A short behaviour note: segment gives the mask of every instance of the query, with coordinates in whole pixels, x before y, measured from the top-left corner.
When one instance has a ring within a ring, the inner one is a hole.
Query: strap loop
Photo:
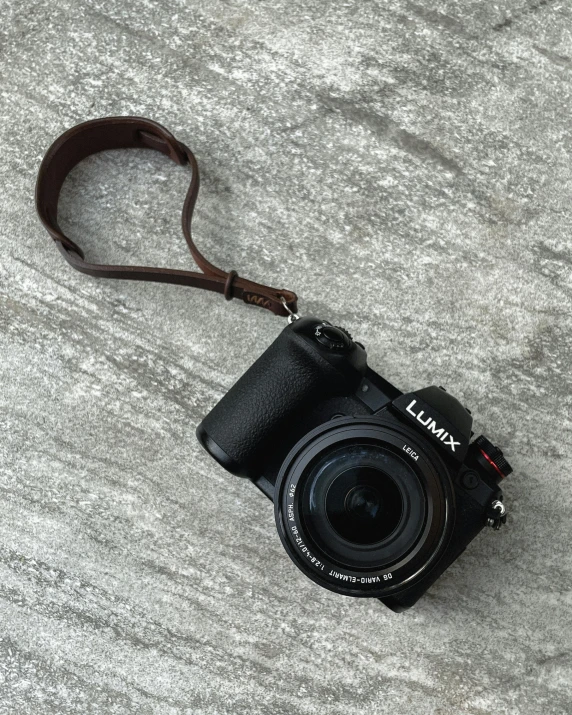
[[[234,280],[238,277],[238,273],[232,269],[228,274],[227,277],[224,288],[224,296],[227,301],[231,300],[233,297],[233,286]]]
[[[297,296],[292,291],[274,288],[239,277],[236,271],[226,272],[210,263],[196,247],[191,234],[191,224],[199,187],[199,169],[193,153],[164,127],[148,119],[137,117],[107,117],[86,122],[72,128],[59,137],[48,150],[41,164],[36,185],[36,207],[40,220],[69,264],[77,270],[96,277],[163,282],[196,287],[222,293],[226,299],[241,298],[246,303],[261,306],[280,316],[286,316],[297,311]],[[62,186],[69,172],[86,157],[101,151],[130,147],[154,149],[161,152],[181,166],[190,165],[192,171],[191,182],[185,199],[182,216],[182,229],[190,251],[202,273],[162,268],[95,264],[87,262],[81,248],[62,232],[57,220],[58,203]]]

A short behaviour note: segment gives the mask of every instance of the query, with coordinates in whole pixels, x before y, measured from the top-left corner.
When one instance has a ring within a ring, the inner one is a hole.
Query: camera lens
[[[349,468],[335,478],[327,492],[325,507],[326,515],[331,525],[342,538],[356,544],[373,544],[386,538],[394,531],[401,519],[403,511],[403,498],[395,482],[380,470],[369,466]]]
[[[422,530],[426,515],[426,496],[415,471],[391,449],[379,443],[364,443],[346,442],[321,453],[305,474],[303,490],[299,504],[304,523],[312,539],[324,553],[339,563],[358,568],[370,568],[392,563],[413,547]]]
[[[342,417],[320,425],[301,439],[291,450],[280,467],[275,486],[275,517],[280,537],[289,556],[303,573],[320,585],[345,595],[384,598],[420,581],[445,551],[452,531],[455,501],[452,482],[446,467],[428,444],[424,442],[408,427],[376,417]]]

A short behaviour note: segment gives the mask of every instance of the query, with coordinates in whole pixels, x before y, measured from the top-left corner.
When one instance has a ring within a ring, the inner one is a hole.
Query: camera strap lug
[[[506,508],[500,499],[495,499],[488,507],[486,513],[486,524],[495,530],[499,530],[503,524],[506,524],[507,516]]]

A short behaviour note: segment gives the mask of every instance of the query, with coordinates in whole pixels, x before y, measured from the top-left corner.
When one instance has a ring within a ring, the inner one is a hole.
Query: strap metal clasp
[[[295,321],[299,319],[301,317],[297,312],[293,312],[288,305],[288,304],[284,296],[280,296],[280,299],[284,307],[288,313],[288,323],[290,324]]]

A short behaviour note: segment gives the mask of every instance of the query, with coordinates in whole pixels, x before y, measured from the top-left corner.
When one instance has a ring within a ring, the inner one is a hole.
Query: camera
[[[394,611],[404,611],[416,602],[486,525],[498,529],[507,519],[499,484],[512,470],[501,450],[482,435],[473,440],[471,412],[442,387],[432,386],[404,394],[368,366],[365,348],[344,329],[308,316],[291,322],[197,427],[197,438],[210,455],[230,473],[250,479],[274,504],[277,529],[286,552],[301,571],[320,586],[348,596],[377,598]]]

